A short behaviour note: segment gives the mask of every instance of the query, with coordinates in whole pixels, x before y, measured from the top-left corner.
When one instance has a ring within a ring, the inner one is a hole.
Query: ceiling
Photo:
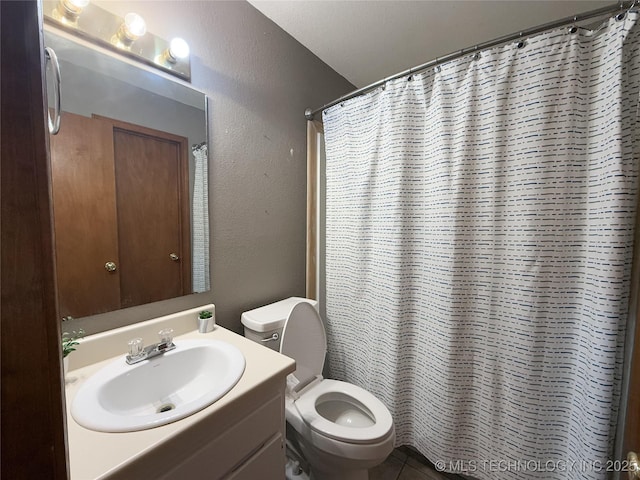
[[[430,1],[378,0],[374,1],[284,0],[249,0],[250,3],[358,88],[444,55],[499,37],[561,18],[613,4],[616,0],[577,0],[573,1],[549,0],[505,0],[501,1],[469,0]]]

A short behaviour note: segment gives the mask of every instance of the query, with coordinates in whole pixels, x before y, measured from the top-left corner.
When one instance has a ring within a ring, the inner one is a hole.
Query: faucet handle
[[[132,358],[136,358],[143,354],[144,347],[142,338],[134,338],[128,342],[129,352],[129,356]]]
[[[159,330],[158,334],[160,338],[160,343],[163,343],[168,345],[172,344],[174,331],[172,328],[165,328],[167,329]]]

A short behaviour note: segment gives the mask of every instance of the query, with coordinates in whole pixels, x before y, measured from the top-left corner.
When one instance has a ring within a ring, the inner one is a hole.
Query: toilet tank
[[[244,334],[246,338],[261,344],[276,351],[280,351],[281,338],[285,323],[290,313],[294,306],[301,302],[306,302],[312,304],[317,310],[317,301],[300,297],[291,297],[286,299],[257,308],[243,313],[241,317],[241,321],[244,327]]]

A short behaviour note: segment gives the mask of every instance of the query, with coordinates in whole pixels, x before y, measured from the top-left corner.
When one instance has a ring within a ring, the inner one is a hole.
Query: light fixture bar
[[[170,42],[147,31],[143,20],[139,15],[129,14],[124,18],[118,16],[84,0],[42,0],[44,21],[48,24],[108,49],[156,68],[187,81],[191,81],[190,57],[186,46],[186,56],[173,55],[175,47],[172,51]],[[72,14],[61,15],[61,5],[69,7],[73,10]],[[184,47],[179,53],[185,52]],[[79,4],[82,8],[75,8]]]

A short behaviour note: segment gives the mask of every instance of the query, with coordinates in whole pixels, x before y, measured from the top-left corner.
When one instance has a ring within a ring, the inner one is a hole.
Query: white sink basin
[[[176,349],[159,356],[131,365],[126,364],[124,355],[94,374],[79,388],[71,407],[71,413],[76,422],[89,429],[106,432],[129,432],[157,427],[186,417],[210,405],[231,390],[241,377],[245,367],[244,355],[234,346],[217,340],[176,340]]]

